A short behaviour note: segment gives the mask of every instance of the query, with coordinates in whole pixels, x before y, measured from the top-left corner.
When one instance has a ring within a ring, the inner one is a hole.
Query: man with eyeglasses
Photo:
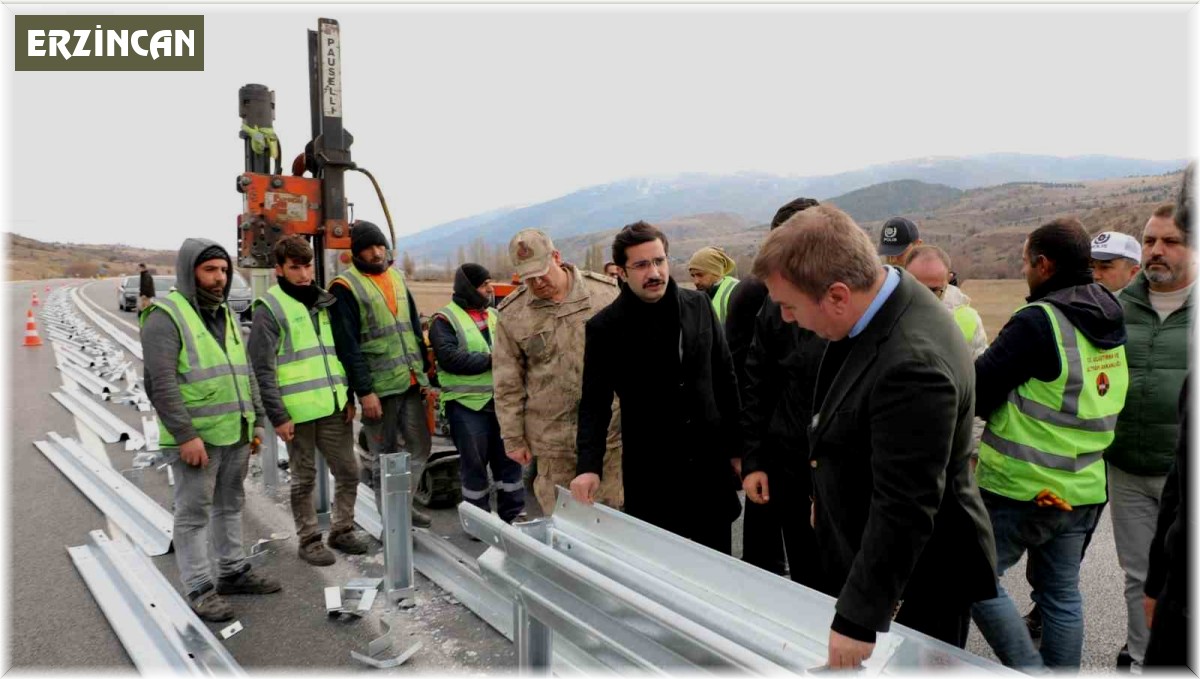
[[[987,335],[980,316],[977,311],[970,306],[971,299],[957,287],[950,284],[950,259],[947,253],[939,247],[931,245],[920,245],[910,250],[905,266],[906,270],[938,297],[953,316],[971,351],[972,359],[978,358],[986,349],[988,345]]]
[[[641,221],[624,227],[613,240],[613,260],[621,267],[625,283],[616,301],[587,322],[577,444],[579,474],[570,485],[576,500],[591,503],[608,472],[604,469],[605,433],[615,396],[620,399],[626,513],[666,530],[726,554],[731,554],[731,525],[741,511],[736,491],[740,486],[737,469],[741,453],[738,418],[740,404],[730,351],[707,294],[679,288],[670,276],[667,239],[658,228]]]
[[[537,464],[533,491],[544,513],[549,515],[554,508],[556,486],[566,486],[576,474],[576,425],[584,358],[584,324],[617,297],[618,287],[611,278],[564,263],[549,236],[538,229],[524,229],[510,240],[509,253],[516,274],[524,284],[499,303],[492,359],[494,406],[507,456],[523,465]],[[601,454],[606,480],[598,495],[602,503],[619,509],[622,505],[619,406],[613,403],[607,416]]]

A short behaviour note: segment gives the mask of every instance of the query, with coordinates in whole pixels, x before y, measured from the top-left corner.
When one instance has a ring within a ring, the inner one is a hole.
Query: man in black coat
[[[669,273],[667,237],[649,223],[639,222],[624,227],[613,242],[613,260],[621,267],[624,284],[616,301],[587,321],[577,440],[577,475],[570,488],[577,500],[592,503],[600,481],[614,393],[621,401],[625,513],[727,554],[731,553],[731,525],[741,511],[736,492],[739,483],[734,460],[741,452],[737,426],[739,403],[736,381],[728,348],[707,294],[678,288]]]
[[[829,641],[829,667],[856,667],[873,652],[876,633],[888,630],[892,620],[960,647],[965,646],[971,602],[995,596],[995,549],[989,521],[969,466],[974,396],[974,375],[969,351],[952,318],[929,290],[899,268],[881,267],[870,239],[846,213],[827,205],[803,210],[768,236],[754,263],[754,275],[765,281],[784,318],[809,329],[829,342],[818,371],[810,431],[809,461],[813,487],[812,518],[825,573],[838,595]]]
[[[769,301],[765,283],[749,274],[738,283],[730,297],[725,323],[726,335],[735,367],[742,404],[741,424],[744,447],[742,470],[744,479],[759,471],[761,476],[744,485],[747,499],[743,523],[743,561],[783,576],[813,588],[821,589],[813,530],[807,520],[809,489],[807,426],[811,413],[811,394],[824,342],[809,331],[783,321],[777,304]],[[801,197],[781,206],[770,223],[772,231],[798,211],[820,204],[815,199]],[[757,491],[761,483],[770,490],[766,495]],[[773,485],[767,482],[768,471]]]

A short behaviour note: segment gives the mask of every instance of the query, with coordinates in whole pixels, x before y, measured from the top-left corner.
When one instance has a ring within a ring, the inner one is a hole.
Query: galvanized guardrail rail
[[[824,669],[830,623],[834,614],[835,599],[600,505],[588,506],[576,502],[560,487],[553,517],[513,526],[465,502],[458,507],[465,530],[491,546],[478,560],[478,568],[493,589],[502,593],[513,603],[513,635],[521,667],[574,671],[658,672],[731,671],[742,673],[807,673]],[[934,668],[981,673],[1015,674],[1000,665],[900,625],[894,625],[889,633],[880,635],[873,657],[864,664],[863,674],[891,674]]]

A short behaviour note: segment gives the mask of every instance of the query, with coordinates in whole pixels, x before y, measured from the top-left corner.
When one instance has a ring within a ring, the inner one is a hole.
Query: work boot
[[[1116,666],[1118,670],[1127,672],[1131,671],[1133,663],[1133,658],[1129,652],[1128,645],[1123,645],[1118,654],[1116,660]]]
[[[244,594],[251,594],[256,595],[273,593],[281,590],[282,586],[280,582],[267,576],[258,575],[248,568],[239,574],[218,578],[217,591],[221,595]]]
[[[329,546],[342,552],[348,554],[363,554],[367,552],[369,547],[368,543],[361,533],[351,528],[336,532],[330,532],[327,541]],[[330,558],[333,558],[331,553]]]
[[[196,592],[189,593],[187,598],[191,609],[203,620],[210,622],[224,622],[234,618],[234,611],[228,602],[220,596],[210,583],[206,588]]]
[[[414,506],[411,508],[412,514],[412,524],[414,527],[429,528],[432,524],[432,517],[428,514],[420,510]]]
[[[301,559],[315,566],[323,567],[333,565],[336,561],[335,555],[329,550],[325,546],[322,542],[320,532],[302,539],[298,552]]]

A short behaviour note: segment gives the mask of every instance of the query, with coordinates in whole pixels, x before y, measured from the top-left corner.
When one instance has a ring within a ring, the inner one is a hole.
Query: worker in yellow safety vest
[[[314,283],[314,251],[303,236],[295,235],[279,239],[273,248],[277,283],[255,302],[249,345],[250,353],[265,410],[278,435],[288,446],[291,506],[297,534],[300,559],[317,566],[329,566],[336,562],[334,554],[324,546],[312,496],[317,478],[316,459],[318,448],[334,477],[333,508],[327,545],[347,554],[364,554],[369,546],[364,536],[353,527],[360,469],[355,457],[352,426],[355,409],[348,392],[346,375],[338,358],[330,318],[330,309],[337,299]]]
[[[510,523],[524,512],[524,490],[521,464],[506,455],[495,408],[492,374],[492,348],[498,316],[494,306],[495,297],[491,276],[487,269],[477,263],[465,263],[455,273],[451,302],[434,314],[430,326],[430,342],[435,354],[442,402],[459,457],[462,500],[489,511],[492,488],[488,473],[490,469],[497,497],[497,512],[502,520]]]
[[[688,270],[696,289],[708,294],[719,323],[723,326],[727,314],[730,296],[739,281],[731,275],[737,265],[722,249],[714,247],[704,247],[695,252],[688,263]]]
[[[1126,333],[1122,308],[1114,296],[1091,278],[1089,236],[1079,220],[1064,217],[1033,230],[1023,248],[1023,270],[1029,286],[1028,304],[1017,310],[976,364],[976,413],[987,420],[975,475],[990,516],[996,543],[998,576],[1016,563],[1027,550],[1030,554],[1027,575],[1042,614],[1043,629],[1040,648],[1034,648],[1025,623],[1002,587],[998,598],[974,604],[972,616],[1001,661],[1016,668],[1079,668],[1085,624],[1078,581],[1081,552],[1106,500],[1106,472],[1103,453],[1113,441],[1117,417],[1124,405],[1130,380],[1125,355]]]

